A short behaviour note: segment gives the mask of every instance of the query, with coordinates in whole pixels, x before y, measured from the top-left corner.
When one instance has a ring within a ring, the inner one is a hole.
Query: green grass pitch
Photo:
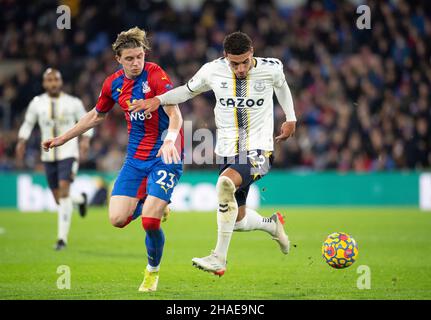
[[[143,231],[139,219],[124,229],[116,229],[109,224],[106,208],[91,208],[88,216],[84,220],[74,213],[68,248],[61,252],[54,252],[53,247],[56,237],[56,215],[47,213],[35,214],[22,214],[12,210],[0,210],[0,299],[236,299],[431,299],[431,214],[411,208],[288,208],[281,210],[287,217],[286,227],[294,247],[289,255],[284,256],[270,236],[261,231],[234,233],[228,258],[228,271],[220,278],[192,267],[191,258],[208,254],[216,243],[216,213],[187,213],[173,212],[167,222],[162,225],[166,236],[166,244],[162,264],[158,291],[150,294],[138,292],[146,262]],[[359,258],[351,267],[341,270],[331,269],[321,257],[321,245],[327,235],[336,231],[343,231],[350,234],[357,240],[359,248]],[[71,289],[57,289],[57,268],[61,265],[68,265],[71,271]],[[361,265],[369,266],[371,273],[371,289],[357,289],[357,268]],[[272,213],[272,209],[261,209],[261,213],[268,216]]]

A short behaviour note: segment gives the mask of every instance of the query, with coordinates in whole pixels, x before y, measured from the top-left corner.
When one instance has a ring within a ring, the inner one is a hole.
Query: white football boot
[[[271,220],[275,221],[276,225],[276,230],[274,235],[273,236],[273,240],[277,241],[283,254],[288,254],[290,250],[290,242],[286,233],[284,229],[284,226],[285,222],[283,217],[278,211],[271,216]]]
[[[225,273],[226,269],[226,262],[225,262],[218,258],[218,256],[213,252],[212,251],[211,255],[201,258],[193,258],[192,261],[193,266],[204,271],[212,273],[219,276],[220,277]]]

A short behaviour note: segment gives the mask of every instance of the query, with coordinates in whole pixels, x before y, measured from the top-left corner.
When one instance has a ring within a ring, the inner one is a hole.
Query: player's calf
[[[146,233],[146,237],[145,241],[147,249],[148,257],[148,264],[147,269],[153,272],[158,271],[163,252],[163,250],[165,239],[164,234],[160,226],[161,220],[157,218],[143,216],[142,219],[142,225]]]
[[[161,259],[162,257],[165,240],[164,234],[160,226],[161,220],[157,218],[144,216],[142,218],[142,225],[146,233],[145,242],[147,250],[148,264],[145,271],[145,276],[143,281],[138,291],[145,292],[156,291],[157,289]]]
[[[236,188],[234,183],[229,177],[225,176],[220,176],[217,182],[216,188],[219,201],[224,202],[229,202],[235,200],[234,195]]]
[[[236,187],[232,180],[228,177],[224,176],[220,176],[217,183],[216,188],[219,206],[218,211],[218,215],[223,217],[222,220],[226,222],[231,222],[231,221],[235,222],[238,214],[238,208],[237,203],[235,197],[235,193]],[[227,231],[231,229],[229,227]],[[232,229],[233,231],[233,225]]]
[[[236,187],[233,181],[228,177],[224,176],[220,176],[217,183],[216,187],[219,204],[219,207],[217,213],[218,235],[217,243],[214,252],[221,260],[225,261],[227,256],[228,249],[238,212],[238,206],[235,197],[235,193]]]
[[[264,231],[268,233],[273,236],[277,235],[276,234],[277,224],[277,220],[270,217],[265,217],[261,215],[256,211],[250,208],[246,208],[245,205],[240,207],[245,213],[242,219],[237,219],[237,222],[235,224],[234,231],[248,231],[259,230]]]

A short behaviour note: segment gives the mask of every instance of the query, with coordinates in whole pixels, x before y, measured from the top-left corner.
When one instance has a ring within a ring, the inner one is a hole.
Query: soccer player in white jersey
[[[284,230],[284,220],[280,213],[275,213],[269,218],[264,217],[254,210],[246,207],[246,200],[250,185],[268,172],[272,163],[274,121],[273,120],[273,93],[275,93],[280,104],[286,115],[286,120],[282,125],[280,135],[275,138],[276,142],[283,141],[290,137],[295,131],[296,121],[291,93],[286,81],[281,61],[274,58],[253,58],[252,40],[245,33],[236,32],[227,36],[224,41],[224,57],[205,64],[187,83],[153,99],[135,101],[132,105],[133,112],[143,110],[147,113],[154,111],[160,105],[181,103],[203,92],[213,90],[216,97],[216,105],[214,110],[217,129],[217,140],[215,153],[225,161],[220,167],[220,175],[216,186],[219,204],[217,217],[218,231],[218,240],[215,248],[209,256],[191,259],[194,266],[220,276],[226,271],[226,260],[228,248],[233,231],[263,230],[270,234],[278,243],[284,255],[289,252],[290,244],[288,237]]]
[[[23,160],[27,140],[37,122],[41,130],[42,140],[52,138],[65,132],[72,127],[86,113],[82,101],[78,98],[67,94],[62,91],[62,75],[57,69],[48,68],[43,75],[43,86],[46,92],[33,98],[29,105],[25,115],[25,119],[18,133],[18,142],[16,148],[16,155],[18,160]],[[59,250],[65,249],[67,243],[74,203],[78,205],[80,216],[85,217],[87,209],[87,197],[85,193],[71,197],[70,192],[70,185],[73,181],[78,169],[79,152],[84,157],[88,151],[93,131],[88,131],[82,135],[79,145],[78,140],[74,139],[57,149],[52,149],[48,152],[41,152],[41,159],[44,165],[48,183],[58,207],[58,239],[54,249]]]

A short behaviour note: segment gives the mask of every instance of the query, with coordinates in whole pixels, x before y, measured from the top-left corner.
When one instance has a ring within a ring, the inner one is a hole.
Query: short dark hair
[[[226,36],[223,42],[224,51],[228,54],[238,55],[243,54],[250,50],[252,47],[252,40],[247,34],[240,31],[237,31]]]

